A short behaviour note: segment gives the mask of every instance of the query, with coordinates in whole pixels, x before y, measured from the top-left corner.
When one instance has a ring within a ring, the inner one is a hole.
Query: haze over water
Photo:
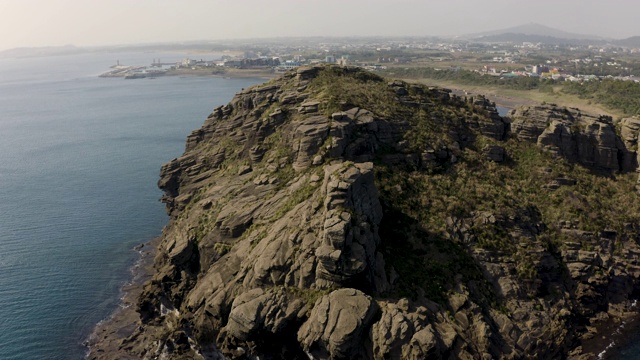
[[[129,269],[137,257],[132,247],[158,236],[167,219],[156,184],[160,166],[183,152],[186,137],[190,131],[199,127],[214,107],[228,102],[236,91],[263,81],[258,79],[226,79],[214,77],[169,77],[137,80],[105,79],[96,77],[119,59],[121,63],[147,65],[155,58],[171,61],[185,56],[177,54],[96,54],[77,56],[0,60],[0,275],[0,359],[80,359],[86,354],[82,343],[96,323],[107,316],[117,306],[120,288],[130,276]]]

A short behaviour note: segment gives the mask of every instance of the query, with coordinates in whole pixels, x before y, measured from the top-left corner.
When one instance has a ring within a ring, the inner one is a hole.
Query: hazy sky
[[[455,35],[500,29],[534,22],[571,32],[584,33],[619,38],[640,35],[640,0],[343,0],[0,0],[0,49],[25,46],[74,45],[102,45],[191,40],[327,35],[332,36],[361,35]]]

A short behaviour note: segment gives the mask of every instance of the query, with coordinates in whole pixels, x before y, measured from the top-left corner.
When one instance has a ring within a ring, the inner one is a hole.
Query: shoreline
[[[638,352],[638,346],[633,344],[637,344],[637,335],[640,330],[640,314],[636,313],[634,318],[624,324],[624,327],[618,329],[625,329],[620,332],[619,341],[614,343],[611,347],[606,349],[606,352],[601,359],[618,359],[623,355],[629,358],[628,351],[634,349]]]
[[[595,323],[593,332],[584,334],[580,342],[582,353],[579,355],[593,355],[595,359],[602,360],[617,359],[624,354],[624,350],[629,348],[634,344],[637,339],[637,334],[640,329],[640,314],[637,307],[636,302],[633,302],[627,310],[616,316],[611,315],[608,319]]]
[[[284,73],[275,72],[271,70],[261,69],[226,69],[222,72],[215,72],[210,69],[181,69],[179,70],[168,70],[170,71],[154,74],[145,74],[138,77],[130,78],[131,80],[148,79],[153,79],[161,77],[189,76],[200,77],[207,77],[211,76],[216,77],[237,79],[244,78],[258,78],[267,80],[281,76]],[[130,80],[126,78],[125,73],[114,72],[113,70],[98,75],[98,77],[105,78],[116,78]]]
[[[135,308],[136,303],[142,291],[144,283],[153,276],[153,263],[161,238],[160,236],[133,248],[139,252],[139,258],[130,269],[131,276],[121,289],[121,296],[117,307],[109,316],[97,323],[84,343],[87,349],[85,359],[95,359],[112,358],[117,355],[120,360],[129,358],[126,353],[122,353],[120,347],[124,339],[132,335],[137,328],[140,318]]]

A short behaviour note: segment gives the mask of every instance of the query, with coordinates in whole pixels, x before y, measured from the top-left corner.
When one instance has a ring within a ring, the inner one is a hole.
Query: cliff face
[[[557,358],[581,354],[581,342],[594,335],[596,321],[632,310],[631,301],[637,295],[640,275],[637,221],[640,217],[635,186],[636,144],[640,127],[635,119],[624,120],[620,138],[611,120],[545,106],[514,111],[509,125],[486,99],[462,100],[444,90],[387,81],[355,68],[316,67],[302,69],[236,95],[228,105],[216,108],[202,126],[188,137],[185,154],[162,167],[160,183],[171,219],[158,250],[153,279],[146,284],[137,305],[142,324],[120,344],[120,355],[136,358],[257,358],[469,358]]]
[[[638,129],[627,126],[629,119],[623,122],[624,133],[628,134],[627,141],[623,141],[616,133],[612,118],[607,116],[601,116],[597,117],[590,114],[582,114],[579,109],[559,108],[553,105],[526,108],[522,108],[511,111],[509,115],[512,120],[512,130],[518,139],[536,143],[541,147],[555,155],[559,155],[573,162],[578,162],[586,166],[600,169],[626,172],[635,170],[638,166],[636,156],[630,149],[631,142],[637,141]]]

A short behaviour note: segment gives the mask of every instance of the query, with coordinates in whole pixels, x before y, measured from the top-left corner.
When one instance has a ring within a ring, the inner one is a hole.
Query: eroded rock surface
[[[366,358],[363,345],[370,327],[378,310],[376,304],[370,297],[355,289],[344,288],[334,291],[318,300],[310,314],[308,319],[300,328],[298,332],[298,339],[306,352],[315,358],[345,359]]]
[[[549,359],[580,355],[598,320],[631,311],[632,295],[639,293],[640,259],[637,230],[631,219],[615,229],[599,225],[601,219],[580,217],[587,207],[584,180],[556,170],[548,163],[519,174],[518,162],[534,161],[517,152],[538,156],[534,144],[561,159],[602,172],[607,176],[637,169],[638,119],[623,119],[619,137],[611,119],[551,106],[524,108],[510,112],[511,123],[497,115],[494,105],[484,98],[462,99],[446,90],[385,80],[357,68],[311,67],[289,72],[279,79],[239,92],[229,104],[215,108],[202,127],[188,136],[185,154],[162,167],[159,184],[171,220],[164,230],[155,263],[155,275],[145,285],[136,307],[141,319],[133,333],[123,340],[117,354],[92,351],[90,358],[243,359],[269,358],[361,359]],[[552,222],[554,205],[574,209],[565,220]],[[468,198],[461,199],[454,186],[473,187]],[[441,214],[422,211],[442,205]]]
[[[595,116],[583,113],[578,109],[561,108],[553,105],[541,105],[543,106],[525,107],[513,110],[507,115],[512,119],[511,127],[512,131],[520,140],[532,142],[552,153],[563,157],[573,162],[577,162],[586,166],[613,171],[634,171],[637,167],[636,156],[628,146],[632,142],[634,132],[637,140],[637,128],[624,125],[626,138],[631,140],[624,142],[616,132],[612,118],[607,116]],[[633,125],[629,121],[627,125]]]

